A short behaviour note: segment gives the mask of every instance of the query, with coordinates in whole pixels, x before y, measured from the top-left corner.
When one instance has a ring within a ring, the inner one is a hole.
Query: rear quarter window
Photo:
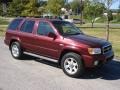
[[[23,20],[21,19],[16,19],[14,20],[10,23],[10,24],[8,28],[10,30],[16,30],[21,22]]]

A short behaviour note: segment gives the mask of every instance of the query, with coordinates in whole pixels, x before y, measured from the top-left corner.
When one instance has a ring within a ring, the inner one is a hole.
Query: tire
[[[84,71],[84,67],[81,56],[78,54],[71,52],[72,53],[68,53],[64,55],[61,61],[61,66],[63,70],[64,73],[69,76],[74,78],[78,78],[78,77],[82,76],[82,75]]]
[[[16,59],[21,59],[23,55],[23,52],[19,43],[17,42],[13,42],[10,47],[11,55]]]

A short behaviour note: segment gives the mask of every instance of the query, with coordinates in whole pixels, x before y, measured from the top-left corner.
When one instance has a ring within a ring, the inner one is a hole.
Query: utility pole
[[[118,14],[120,14],[120,0],[119,2],[119,7],[118,5],[119,10],[118,8]]]
[[[110,29],[109,23],[110,25],[109,17],[109,13],[110,9],[109,11],[110,7],[110,2],[111,1],[107,0],[107,27],[106,38],[108,42],[109,40],[109,27]]]
[[[4,0],[0,0],[0,1],[2,8],[2,16],[4,16],[6,12],[6,5]]]
[[[23,4],[23,0],[21,0],[21,4]]]
[[[81,22],[84,22],[83,21],[83,0],[80,0],[81,10],[81,16],[80,14]],[[81,23],[81,24],[82,24],[83,23]]]
[[[68,3],[68,0],[65,0],[65,3]]]
[[[3,15],[4,17],[7,11],[7,8],[6,3],[2,2],[2,5]]]
[[[7,4],[8,2],[12,2],[12,0],[2,0],[0,1],[2,4],[3,15],[4,17],[7,12]]]

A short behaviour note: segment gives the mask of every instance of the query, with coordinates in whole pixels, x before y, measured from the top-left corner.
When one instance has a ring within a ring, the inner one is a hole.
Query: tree
[[[44,15],[42,14],[46,12],[45,6],[42,6],[38,8],[38,11],[39,15]]]
[[[64,6],[65,2],[64,0],[48,0],[47,7],[47,11],[55,15],[59,15],[58,16],[61,14],[61,8]]]
[[[46,12],[47,1],[39,1],[37,7],[38,7],[38,11],[39,15],[44,15],[42,14]]]
[[[37,1],[35,0],[29,0],[27,4],[24,6],[24,10],[22,11],[22,15],[25,16],[38,16],[39,14],[37,5]]]
[[[83,3],[80,2],[80,0],[73,0],[75,1],[71,2],[71,5],[70,3],[73,13],[76,14],[80,14],[83,10],[84,6],[83,8]]]
[[[114,2],[119,1],[117,0],[101,0],[101,2],[105,4],[106,8],[107,16],[107,25],[106,36],[106,40],[109,40],[109,37],[110,25],[109,25],[111,20],[113,19],[112,16],[112,12],[111,14],[110,8]]]
[[[79,15],[80,14],[80,19],[81,19],[81,22],[82,22],[83,19],[84,2],[85,0],[74,0],[73,2],[71,2],[71,7],[74,14],[76,14]],[[81,23],[82,24],[82,23]]]
[[[2,7],[2,3],[0,3],[0,15],[1,17],[3,12]]]
[[[22,12],[24,9],[24,4],[26,4],[26,2],[22,3],[21,0],[13,0],[12,2],[8,3],[8,8],[7,15],[12,16],[20,16]]]
[[[84,22],[83,21],[83,16],[84,6],[84,2],[83,1],[85,0],[80,0],[80,6],[81,10],[80,8],[81,12],[81,22]],[[81,23],[81,24],[82,24],[83,23]]]
[[[66,3],[64,6],[64,7],[68,12],[71,8],[71,7],[69,3]]]
[[[117,21],[120,22],[120,2],[119,5],[117,15]]]
[[[84,13],[85,18],[89,19],[90,21],[91,19],[92,26],[93,28],[94,23],[97,18],[98,17],[99,17],[104,13],[102,12],[106,9],[105,8],[104,4],[101,3],[94,0],[88,1],[90,0],[86,0],[85,4]]]
[[[7,4],[10,2],[12,2],[12,0],[0,0],[0,8],[2,11],[1,10],[0,14],[3,16],[7,15]]]

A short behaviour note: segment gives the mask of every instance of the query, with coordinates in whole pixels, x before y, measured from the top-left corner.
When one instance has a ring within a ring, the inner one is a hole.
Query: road
[[[31,56],[26,55],[26,57],[22,60],[17,60],[13,59],[9,51],[7,46],[5,46],[3,42],[3,38],[0,38],[0,90],[119,90],[120,88],[120,62],[115,60],[114,60],[110,62],[100,69],[94,70],[86,70],[86,72],[83,77],[79,78],[71,78],[65,75],[59,67],[58,68],[56,63],[55,63],[44,60]]]

